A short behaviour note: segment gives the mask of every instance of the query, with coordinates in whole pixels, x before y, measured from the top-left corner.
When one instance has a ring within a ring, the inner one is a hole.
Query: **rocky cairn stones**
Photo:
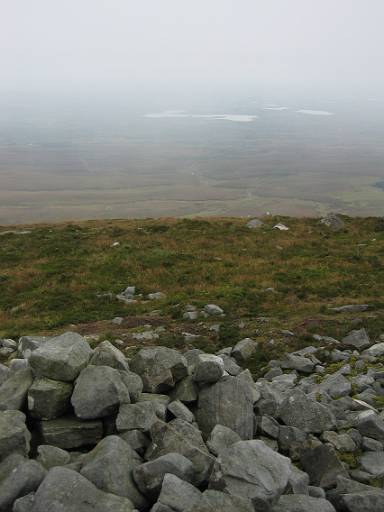
[[[147,347],[139,350],[130,361],[111,342],[103,341],[93,351],[84,338],[74,332],[51,338],[23,336],[17,345],[20,358],[6,367],[0,366],[0,512],[218,512],[382,512],[384,508],[384,408],[381,404],[384,393],[384,352],[378,340],[371,340],[364,328],[350,332],[342,341],[320,336],[316,338],[324,347],[308,347],[296,352],[282,354],[279,360],[270,361],[261,378],[255,379],[245,364],[258,351],[259,343],[247,337],[213,355],[194,349],[182,353],[166,347]],[[209,316],[222,316],[224,312],[209,304],[204,311]]]

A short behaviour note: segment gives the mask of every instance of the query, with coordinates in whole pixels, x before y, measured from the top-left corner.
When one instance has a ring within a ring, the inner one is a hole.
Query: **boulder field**
[[[103,341],[94,350],[80,334],[69,332],[56,337],[23,336],[16,344],[18,353],[9,366],[0,365],[0,512],[130,512],[134,511],[177,512],[382,512],[384,508],[384,346],[382,339],[372,340],[364,329],[351,331],[343,340],[316,336],[317,345],[281,355],[281,359],[269,361],[262,376],[256,379],[246,367],[248,359],[258,354],[258,342],[247,338],[212,355],[195,349],[182,352],[159,346],[141,348],[129,361],[110,341]]]

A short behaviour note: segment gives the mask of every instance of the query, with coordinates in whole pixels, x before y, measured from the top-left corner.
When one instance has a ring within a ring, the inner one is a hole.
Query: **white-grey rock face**
[[[79,334],[69,332],[51,339],[47,341],[39,348],[33,351],[29,359],[29,363],[38,376],[42,376],[56,380],[69,381],[74,381],[82,370],[87,365],[92,354],[92,351],[88,343]]]

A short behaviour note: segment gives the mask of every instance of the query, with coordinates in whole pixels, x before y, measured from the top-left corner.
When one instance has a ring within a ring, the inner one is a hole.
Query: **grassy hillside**
[[[334,234],[315,219],[266,218],[264,227],[256,231],[246,228],[246,220],[241,218],[134,220],[95,221],[13,228],[15,233],[4,233],[9,227],[0,229],[0,336],[14,337],[28,333],[45,333],[76,329],[86,334],[97,334],[104,338],[124,337],[130,345],[130,333],[142,329],[144,325],[164,326],[161,342],[170,345],[182,345],[181,331],[203,335],[194,344],[204,343],[214,349],[242,336],[258,334],[265,338],[281,339],[281,329],[290,329],[296,333],[294,344],[304,343],[312,333],[341,335],[360,322],[369,328],[373,337],[384,328],[384,231],[380,218],[345,218],[346,230]],[[218,319],[188,322],[181,318],[187,304],[199,307],[215,302],[224,309],[226,314],[219,335],[208,327]],[[164,292],[167,298],[157,301],[140,301],[136,304],[126,305],[104,294],[121,292],[128,285],[137,286],[137,293]],[[371,306],[369,311],[361,314],[340,315],[331,313],[328,307],[351,303],[367,303]],[[284,222],[290,231],[271,229],[276,222]],[[110,320],[120,315],[126,319],[121,326],[113,325]],[[30,229],[30,234],[18,234],[21,229]]]

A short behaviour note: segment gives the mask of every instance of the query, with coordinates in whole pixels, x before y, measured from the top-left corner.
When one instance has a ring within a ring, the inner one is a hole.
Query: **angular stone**
[[[195,418],[194,417],[193,413],[179,400],[174,400],[176,401],[172,401],[168,406],[168,409],[175,418],[179,418],[191,423],[193,423]]]
[[[87,365],[93,351],[83,337],[76,333],[68,332],[59,336],[46,341],[41,347],[32,352],[29,361],[31,366],[38,376],[42,376],[57,380],[66,381],[74,381],[83,368]]]
[[[253,439],[254,425],[253,400],[252,391],[249,385],[243,381],[240,377],[233,377],[227,376],[211,386],[203,388],[200,392],[198,400],[198,407],[196,417],[197,423],[205,436],[209,436],[213,428],[218,424],[231,428],[234,431],[243,439]]]
[[[36,490],[45,477],[46,473],[45,469],[37,461],[23,459],[23,457],[17,454],[11,454],[0,465],[0,511],[6,511],[10,510],[14,501],[19,498],[26,495],[31,492]]]
[[[289,454],[290,458],[293,460],[298,460],[300,457],[301,449],[303,445],[307,438],[307,434],[301,430],[295,427],[280,425],[279,430],[279,435],[278,440],[279,446],[281,451]]]
[[[280,363],[281,368],[286,369],[291,369],[296,370],[303,373],[312,373],[314,370],[315,364],[308,358],[293,354],[285,354]]]
[[[224,365],[224,369],[228,374],[232,376],[236,376],[240,374],[243,370],[237,363],[235,359],[225,354],[220,354],[219,356],[223,361]]]
[[[235,359],[238,364],[244,364],[255,352],[258,346],[257,342],[250,338],[245,338],[238,342],[232,349],[231,356]]]
[[[297,390],[285,399],[279,407],[278,414],[279,418],[288,426],[293,426],[307,433],[320,433],[326,430],[332,430],[336,425],[336,420],[329,408],[307,397],[303,392]]]
[[[170,507],[171,510],[175,512],[183,512],[188,508],[192,507],[200,501],[201,496],[201,492],[189,483],[179,478],[173,474],[166,474],[164,477],[158,501],[161,504]]]
[[[144,391],[155,393],[160,393],[168,391],[174,387],[177,382],[188,374],[187,363],[184,357],[175,350],[164,347],[156,347],[143,349],[138,352],[130,362],[131,369],[141,377],[144,385]]]
[[[164,477],[167,474],[177,475],[175,476],[190,483],[195,481],[195,472],[193,463],[189,459],[178,453],[169,453],[152,460],[136,467],[133,472],[134,479],[140,491],[145,495],[155,499],[158,495],[161,489]]]
[[[280,427],[277,421],[272,417],[265,415],[261,417],[261,418],[259,426],[261,433],[274,439],[277,439],[279,435],[279,429]]]
[[[56,466],[63,466],[70,463],[70,454],[66,451],[60,448],[54,446],[48,445],[39,445],[37,449],[38,455],[36,459],[44,468],[49,469]]]
[[[291,473],[291,464],[289,459],[275,452],[265,445],[262,441],[254,440],[250,441],[241,441],[233,445],[226,451],[219,456],[214,466],[210,479],[210,488],[224,491],[231,495],[249,498],[256,508],[267,507],[278,499],[286,487]]]
[[[15,372],[10,375],[0,387],[0,411],[9,410],[19,410],[24,408],[29,387],[30,387],[33,381],[33,374],[30,368],[29,368]]]
[[[0,412],[0,461],[12,453],[18,453],[26,456],[29,452],[31,435],[26,426],[26,417],[21,411],[10,411]]]
[[[137,508],[142,509],[149,505],[146,499],[139,491],[133,479],[133,470],[140,465],[142,461],[138,454],[124,441],[119,436],[107,436],[92,450],[86,454],[82,462],[82,467],[79,473],[85,477],[101,490],[116,495],[129,498]]]
[[[384,509],[384,492],[378,489],[372,488],[372,491],[365,491],[342,495],[340,499],[340,503],[344,510],[348,512],[382,512]]]
[[[347,434],[339,434],[333,431],[325,431],[322,435],[322,440],[329,443],[333,445],[335,449],[341,452],[348,452],[348,453],[356,451],[357,447],[355,443],[351,437]]]
[[[377,416],[374,412],[369,410],[362,413],[358,417],[356,426],[359,432],[364,436],[366,436],[384,443],[384,420]]]
[[[362,350],[370,346],[371,343],[368,335],[365,329],[364,328],[357,330],[352,330],[347,336],[342,339],[343,346],[353,348],[358,350]]]
[[[331,503],[325,499],[318,498],[302,495],[296,494],[291,495],[285,495],[281,496],[278,503],[272,508],[272,512],[336,512],[335,509]]]
[[[384,476],[384,451],[378,452],[367,452],[363,454],[360,458],[360,462],[361,468],[371,474],[375,477],[379,478]]]
[[[204,311],[207,315],[212,316],[222,316],[224,313],[223,309],[217,305],[215,304],[208,304],[204,306]]]
[[[71,383],[44,378],[39,378],[34,381],[28,392],[28,409],[32,417],[43,419],[54,419],[66,413],[70,405],[70,398],[72,393],[73,387]]]
[[[216,456],[220,455],[224,451],[235,443],[241,440],[240,436],[235,432],[229,428],[222,425],[216,425],[213,429],[207,441],[207,445],[210,451]]]
[[[142,432],[138,430],[129,430],[131,431],[126,431],[119,435],[122,439],[128,443],[139,455],[143,455],[145,451],[148,447],[150,443],[149,438]]]
[[[71,400],[76,416],[82,419],[94,419],[114,414],[118,411],[120,404],[130,403],[129,392],[122,379],[119,371],[108,366],[89,366],[82,370],[76,381]]]
[[[66,468],[56,467],[50,470],[44,480],[35,493],[33,512],[123,512],[134,512],[135,507],[129,499],[106,493],[100,490],[88,480],[75,471]]]
[[[138,430],[144,432],[148,432],[154,424],[158,422],[161,419],[165,420],[166,407],[160,402],[147,401],[143,402],[139,402],[135,404],[124,404],[120,407],[118,415],[116,419],[116,427],[119,432],[123,432],[129,430]]]
[[[212,490],[206,490],[202,495],[199,501],[194,503],[184,511],[188,512],[254,512],[254,508],[250,500],[236,496],[232,496],[223,492]]]
[[[224,363],[222,359],[218,356],[211,354],[201,354],[198,356],[198,360],[194,366],[193,380],[200,384],[205,384],[214,383],[218,381],[223,376],[224,372]]]
[[[16,500],[15,501],[13,505],[12,512],[30,512],[33,510],[35,493],[33,492],[32,492]]]
[[[133,372],[129,371],[120,371],[120,374],[123,381],[128,390],[131,403],[134,403],[138,401],[143,390],[143,383],[141,377]]]
[[[0,363],[0,388],[4,382],[10,377],[10,369],[6,366]]]
[[[350,381],[345,377],[341,374],[334,374],[328,376],[323,380],[319,386],[319,390],[328,394],[331,398],[336,399],[340,397],[348,396],[351,392],[352,386]]]
[[[327,489],[330,488],[336,484],[338,475],[339,476],[347,477],[347,473],[343,465],[339,460],[333,447],[321,444],[312,448],[304,449],[301,456],[301,464],[304,470],[309,474],[311,484]]]
[[[189,423],[180,419],[176,419],[167,424],[159,421],[151,429],[151,433],[152,443],[147,450],[146,455],[146,460],[152,460],[165,454],[174,452],[179,453],[188,459],[194,464],[196,473],[196,486],[206,480],[211,470],[214,459],[205,445],[200,431]]]
[[[42,443],[52,445],[64,449],[70,449],[79,448],[85,446],[95,445],[102,438],[103,432],[103,426],[101,420],[93,420],[83,421],[73,417],[64,417],[46,421],[41,421],[36,425],[41,437]]]
[[[122,352],[113,345],[113,344],[106,340],[100,343],[94,350],[89,362],[90,365],[101,366],[108,366],[118,370],[128,371],[129,369],[128,363]]]
[[[24,359],[28,359],[33,351],[40,347],[50,338],[42,336],[23,336],[19,338],[18,348],[18,352]]]
[[[185,403],[190,403],[195,402],[198,398],[198,389],[197,384],[193,381],[192,376],[188,376],[177,382],[176,387],[172,390],[171,395],[172,400],[179,400]]]

